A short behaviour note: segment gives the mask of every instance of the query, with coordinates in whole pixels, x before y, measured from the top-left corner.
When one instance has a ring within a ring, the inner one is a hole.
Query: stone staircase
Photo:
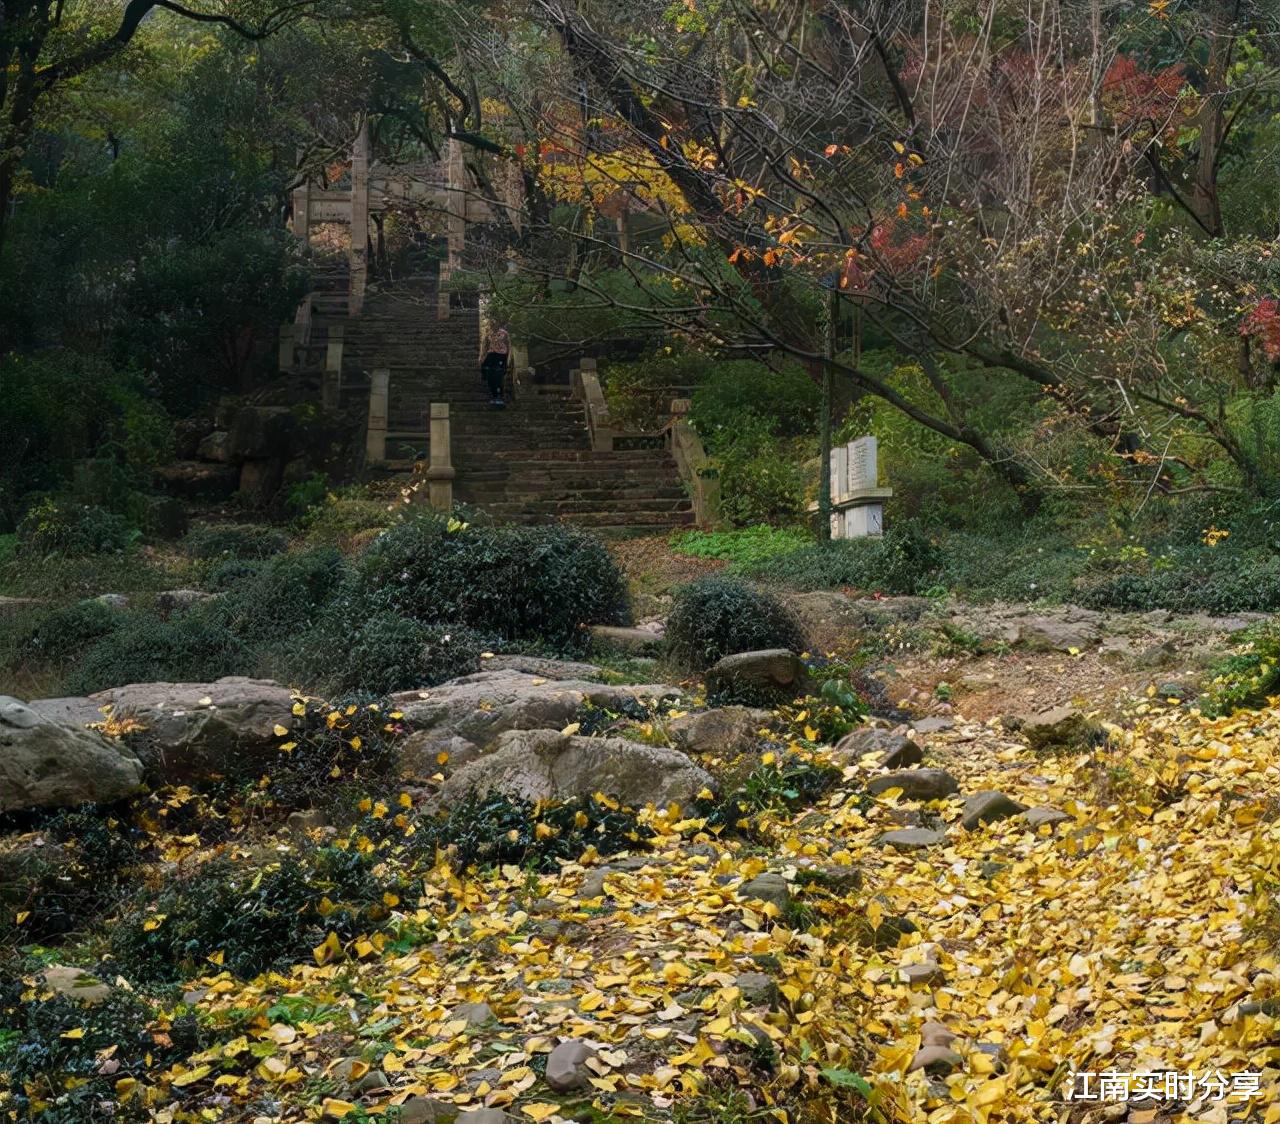
[[[669,452],[661,447],[604,452],[592,450],[583,407],[563,385],[525,386],[505,409],[492,408],[478,370],[479,322],[476,307],[454,307],[447,320],[437,320],[435,280],[420,278],[369,291],[362,316],[347,322],[343,360],[344,403],[355,410],[359,396],[368,394],[368,372],[379,366],[390,370],[387,448],[388,468],[403,472],[429,453],[427,417],[431,402],[447,402],[450,407],[456,499],[488,513],[497,522],[528,524],[565,522],[611,533],[658,533],[694,523],[692,505]]]

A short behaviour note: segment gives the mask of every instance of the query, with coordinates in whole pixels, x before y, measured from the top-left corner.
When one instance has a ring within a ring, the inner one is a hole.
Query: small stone
[[[1098,723],[1089,718],[1077,707],[1063,706],[1021,718],[1019,727],[1033,750],[1040,752],[1063,750],[1083,749],[1098,743],[1104,735]]]
[[[375,1069],[366,1074],[352,1085],[353,1091],[363,1094],[389,1088],[391,1084],[387,1076],[383,1071]]]
[[[908,1073],[922,1070],[931,1075],[944,1076],[963,1066],[963,1058],[957,1053],[946,1046],[934,1045],[925,1045],[917,1051],[907,1069]]]
[[[287,827],[291,835],[297,838],[307,838],[311,831],[330,826],[329,819],[325,813],[317,809],[292,812],[287,819]]]
[[[891,789],[901,789],[903,799],[928,801],[946,798],[959,792],[959,784],[954,776],[942,769],[930,768],[918,768],[894,771],[874,777],[866,786],[868,794],[878,795]]]
[[[919,931],[918,926],[907,917],[894,915],[887,915],[881,921],[870,933],[870,942],[873,948],[880,951],[897,948],[900,944],[903,937]]]
[[[589,901],[602,897],[605,893],[605,881],[608,875],[614,872],[608,866],[589,871],[578,888],[577,894],[578,900]]]
[[[766,974],[759,972],[746,972],[738,975],[733,983],[741,990],[743,1001],[749,1006],[767,1006],[771,1009],[776,1009],[779,998],[779,990],[774,980]]]
[[[43,981],[48,988],[57,994],[91,1006],[103,1001],[111,995],[111,987],[84,970],[76,967],[52,965],[43,972]]]
[[[546,1083],[554,1092],[563,1093],[590,1087],[591,1071],[586,1064],[588,1060],[595,1057],[596,1051],[581,1041],[569,1040],[559,1044],[548,1055],[545,1074]]]
[[[909,986],[926,985],[940,985],[946,981],[945,973],[936,963],[930,962],[901,966],[898,970],[900,976]]]
[[[1060,823],[1072,821],[1073,817],[1064,811],[1048,806],[1036,806],[1028,809],[1022,814],[1022,818],[1031,829],[1038,832],[1039,828],[1045,825],[1055,826]]]
[[[915,732],[922,735],[946,731],[955,727],[956,723],[954,718],[946,716],[932,716],[916,720],[911,723]]]
[[[790,888],[782,875],[775,872],[763,872],[740,887],[738,893],[740,898],[774,903],[780,909],[785,909],[789,904],[791,899]]]
[[[469,1028],[481,1025],[494,1018],[494,1014],[490,1006],[486,1003],[462,1003],[451,1010],[450,1020],[465,1019]]]
[[[974,1050],[987,1056],[992,1059],[996,1072],[1004,1072],[1009,1062],[1009,1053],[1003,1044],[990,1042],[977,1042],[974,1046]]]
[[[516,1118],[498,1109],[484,1108],[469,1110],[456,1117],[456,1124],[516,1124]]]
[[[1014,800],[1003,793],[995,790],[983,790],[973,794],[966,799],[963,809],[961,823],[965,830],[974,830],[983,824],[1008,818],[1026,811],[1026,806]]]
[[[1009,868],[1009,863],[993,860],[986,860],[981,864],[980,871],[980,875],[983,879],[989,880],[994,878],[1004,871]]]
[[[125,595],[114,593],[104,593],[92,599],[94,601],[116,611],[126,611],[129,607],[129,598]]]
[[[926,1046],[933,1046],[950,1047],[957,1037],[945,1024],[935,1021],[928,1021],[922,1025],[920,1032],[922,1043]]]
[[[418,1095],[412,1095],[400,1107],[397,1124],[453,1124],[458,1118],[458,1110],[456,1106]]]
[[[830,864],[819,867],[801,869],[798,874],[799,881],[803,884],[813,884],[838,894],[844,894],[861,889],[863,882],[862,870],[858,867],[849,865]]]
[[[1110,1121],[1120,1121],[1126,1119],[1129,1113],[1129,1105],[1126,1101],[1121,1101],[1105,1105],[1102,1109],[1101,1115],[1103,1120]]]
[[[900,851],[916,850],[940,845],[946,841],[946,832],[922,828],[907,828],[884,833],[878,841],[882,845],[891,846]]]

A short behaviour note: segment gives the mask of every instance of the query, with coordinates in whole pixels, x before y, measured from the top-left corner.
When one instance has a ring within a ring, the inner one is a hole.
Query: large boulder
[[[154,475],[157,485],[168,494],[186,499],[215,500],[228,499],[236,490],[239,483],[239,471],[234,465],[185,460],[172,462],[156,469]]]
[[[560,680],[513,670],[488,670],[455,679],[430,689],[397,693],[390,700],[413,732],[402,747],[401,760],[406,775],[430,776],[439,769],[438,754],[447,752],[455,764],[490,747],[501,734],[511,730],[562,729],[572,722],[583,703],[616,711],[638,701],[679,697],[679,688],[666,685],[611,685],[570,679]]]
[[[268,458],[286,461],[291,457],[298,420],[287,406],[246,406],[238,410],[230,427],[228,449],[230,459],[235,460]]]
[[[643,656],[660,654],[664,646],[664,638],[662,633],[652,628],[639,628],[599,625],[592,625],[589,630],[593,648],[600,651]]]
[[[107,706],[114,719],[132,718],[142,729],[130,735],[130,746],[136,749],[150,779],[162,783],[186,783],[220,776],[258,773],[277,759],[280,740],[276,727],[292,728],[295,723],[292,692],[274,681],[231,676],[206,684],[147,683],[123,686],[82,698],[36,700],[31,708],[53,720],[80,727],[100,721]]]
[[[727,696],[739,698],[786,701],[804,692],[806,676],[803,664],[796,654],[786,649],[767,649],[758,651],[738,653],[723,657],[705,674],[706,685],[709,696]]]
[[[143,766],[137,757],[98,733],[73,723],[51,719],[17,699],[0,695],[0,812],[46,807],[71,807],[89,803],[110,803],[133,794],[142,786]]]
[[[442,786],[439,796],[441,807],[454,806],[472,792],[484,795],[496,792],[511,798],[533,801],[570,799],[599,792],[614,796],[629,806],[689,804],[698,792],[715,784],[710,775],[677,750],[645,745],[620,738],[591,738],[564,734],[554,730],[511,730],[500,737],[494,750],[456,771]]]

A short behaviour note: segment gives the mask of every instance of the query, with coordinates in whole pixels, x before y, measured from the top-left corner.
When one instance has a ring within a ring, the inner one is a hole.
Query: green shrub
[[[299,723],[280,743],[280,755],[260,792],[264,801],[279,811],[317,807],[336,811],[348,809],[356,800],[391,783],[398,764],[397,740],[405,733],[405,728],[382,701],[361,696],[345,696],[331,703],[310,699],[300,702]]]
[[[667,624],[666,635],[670,656],[678,666],[696,670],[709,667],[725,656],[739,652],[775,648],[788,648],[799,653],[808,645],[800,622],[777,598],[731,577],[711,574],[679,589]]]
[[[21,518],[31,494],[71,487],[76,464],[90,458],[109,459],[126,474],[132,488],[166,452],[170,424],[137,372],[115,370],[102,360],[63,349],[50,349],[28,354],[11,351],[0,360],[0,494],[0,527],[10,526]]]
[[[0,944],[19,937],[22,943],[51,939],[84,927],[86,923],[118,902],[127,873],[136,862],[139,833],[118,817],[87,808],[75,811],[61,811],[48,816],[38,830],[42,846],[16,846],[0,853],[0,901],[4,912],[0,919]],[[13,919],[24,914],[20,930]]]
[[[14,656],[16,660],[44,666],[60,666],[78,656],[88,645],[118,628],[126,617],[122,612],[96,600],[87,600],[54,609],[44,616],[19,639]]]
[[[293,518],[304,519],[308,513],[325,502],[328,491],[328,482],[323,473],[313,472],[289,489],[285,498],[285,509]]]
[[[646,847],[654,832],[640,823],[633,811],[622,807],[609,796],[582,797],[564,802],[537,804],[494,794],[483,796],[471,794],[444,816],[420,823],[416,849],[429,860],[433,848],[447,853],[455,870],[462,873],[473,866],[486,867],[511,864],[542,870],[556,869],[561,862],[578,860],[590,845],[601,857]]]
[[[1271,552],[1235,552],[1207,548],[1191,549],[1158,558],[1149,573],[1124,573],[1086,587],[1075,599],[1088,607],[1143,611],[1163,609],[1178,613],[1201,612],[1220,614],[1250,611],[1272,612],[1280,609],[1280,560]]]
[[[195,611],[188,611],[166,622],[149,615],[128,614],[118,627],[89,646],[62,685],[67,693],[86,694],[130,683],[161,681],[180,682],[201,682],[244,672],[251,659],[242,643],[224,626]]]
[[[560,526],[528,527],[474,527],[425,514],[404,521],[379,535],[357,560],[357,576],[341,609],[353,619],[383,609],[427,623],[462,623],[479,632],[503,640],[538,639],[558,649],[578,649],[586,642],[585,626],[591,623],[620,624],[629,620],[626,584],[610,553],[598,539],[574,529]]]
[[[784,555],[778,555],[747,569],[752,575],[804,590],[849,588],[895,594],[919,594],[935,584],[943,559],[937,548],[915,524],[907,523],[891,529],[882,537],[821,543]]]
[[[792,523],[802,518],[805,508],[805,475],[797,457],[782,443],[762,432],[762,423],[752,420],[750,425],[740,427],[736,439],[724,445],[717,458],[721,493],[721,515],[736,527],[764,523]]]
[[[755,818],[762,812],[793,810],[813,805],[836,786],[842,777],[840,769],[811,760],[807,755],[789,752],[775,757],[772,762],[755,764],[748,773],[719,795],[699,798],[695,805],[697,814],[706,819],[705,830],[717,835],[755,837]]]
[[[243,525],[227,524],[223,525],[205,525],[193,529],[184,541],[185,550],[192,558],[207,561],[264,559],[285,552],[289,543],[284,533],[274,528],[250,524]]]
[[[127,1078],[145,1082],[153,1065],[168,1066],[180,1056],[178,1050],[148,1030],[154,1014],[135,994],[116,986],[102,1002],[91,1005],[60,995],[40,999],[42,963],[33,959],[6,966],[0,985],[0,1070],[7,1076],[11,1098],[6,1107],[17,1112],[13,1119],[37,1119],[48,1124],[70,1124],[135,1118],[117,1109],[116,1083]],[[108,1073],[102,1063],[107,1055],[114,1062]]]
[[[315,647],[312,667],[325,691],[348,691],[382,695],[397,691],[433,686],[459,676],[472,673],[480,667],[480,654],[489,646],[479,634],[460,624],[427,624],[383,610],[361,622],[352,622],[344,640],[329,631],[322,631],[327,656]]]
[[[373,872],[375,859],[356,848],[308,847],[263,867],[216,859],[184,882],[169,885],[155,897],[127,913],[112,930],[111,947],[121,969],[130,979],[150,983],[173,983],[201,969],[211,954],[222,951],[225,968],[240,978],[249,979],[269,969],[311,959],[313,950],[333,931],[342,942],[375,931],[390,915],[382,895],[404,887]]]
[[[17,528],[19,552],[30,557],[41,558],[54,555],[78,558],[127,550],[136,541],[137,533],[124,518],[97,506],[70,501],[47,498],[27,513]]]
[[[310,509],[300,520],[310,544],[344,547],[359,536],[373,530],[383,530],[400,519],[399,513],[388,509],[387,500],[370,497],[359,489],[348,489],[340,493],[326,495],[323,501]]]
[[[1239,709],[1265,707],[1270,697],[1280,695],[1280,626],[1269,622],[1247,632],[1239,649],[1212,667],[1210,684],[1201,705],[1202,711],[1209,716],[1226,716]]]
[[[718,361],[710,366],[693,396],[691,420],[701,436],[715,452],[736,441],[749,419],[758,422],[764,433],[777,437],[796,437],[816,434],[820,404],[820,389],[800,365],[788,360],[774,368],[753,360]]]
[[[693,530],[678,533],[672,536],[670,544],[677,553],[699,557],[718,558],[737,565],[750,565],[760,563],[781,554],[785,554],[812,544],[812,536],[804,530],[772,527],[765,523],[731,531],[708,532]]]
[[[203,583],[205,589],[211,592],[227,592],[243,584],[258,575],[262,569],[261,562],[253,560],[229,559],[212,566],[205,576]]]
[[[290,644],[295,633],[311,627],[347,577],[346,565],[341,555],[331,546],[280,555],[254,564],[254,572],[232,586],[222,598],[208,604],[205,611],[241,641],[252,647]],[[236,558],[234,565],[245,566],[245,560]],[[219,572],[223,573],[231,561],[221,564]]]

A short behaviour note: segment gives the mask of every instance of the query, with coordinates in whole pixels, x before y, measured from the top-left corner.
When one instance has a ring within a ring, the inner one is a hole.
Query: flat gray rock
[[[758,875],[741,886],[738,891],[738,895],[742,899],[768,902],[777,905],[781,910],[790,903],[791,893],[789,885],[783,876],[776,872],[765,871]]]
[[[144,683],[118,687],[83,698],[34,700],[32,708],[54,720],[82,726],[102,720],[104,707],[110,707],[113,718],[133,717],[143,729],[130,738],[151,780],[161,783],[186,783],[218,776],[260,772],[278,759],[280,739],[274,728],[294,728],[293,692],[273,681],[227,676],[211,683]]]
[[[488,749],[500,735],[512,730],[559,730],[571,724],[583,703],[614,711],[636,700],[650,701],[679,698],[680,688],[668,685],[613,685],[576,680],[561,680],[514,670],[486,670],[427,689],[396,693],[390,699],[411,731],[432,731],[434,744],[456,737],[480,750]],[[424,754],[434,759],[434,750],[405,760],[410,769]],[[436,771],[435,763],[430,763],[428,776]]]
[[[940,985],[946,981],[945,973],[938,964],[931,962],[920,963],[898,967],[899,977],[911,986],[924,985]]]
[[[890,846],[901,851],[917,850],[940,845],[946,841],[946,832],[920,828],[906,828],[888,832],[879,837],[880,845]]]
[[[1062,810],[1046,806],[1028,808],[1022,815],[1025,822],[1034,831],[1047,824],[1051,826],[1072,821],[1074,817]]]
[[[688,753],[724,755],[740,752],[758,739],[758,731],[769,726],[775,720],[771,711],[740,706],[727,706],[690,713],[668,721],[665,729],[676,747]]]
[[[901,734],[895,734],[881,728],[864,726],[851,731],[836,743],[832,754],[838,758],[856,761],[870,754],[877,754],[877,764],[881,767],[894,770],[907,768],[923,762],[923,750],[915,741]]]
[[[955,777],[944,770],[935,768],[920,768],[894,771],[874,777],[865,788],[870,795],[878,795],[892,789],[900,789],[904,799],[928,801],[944,799],[959,792],[959,784]]]
[[[610,794],[629,806],[690,804],[700,790],[714,787],[713,777],[677,750],[645,745],[620,738],[592,738],[566,735],[555,730],[511,730],[500,737],[492,751],[456,771],[441,787],[438,800],[443,808],[457,804],[471,791],[482,795],[494,792],[525,801],[564,800],[599,792]]]
[[[982,790],[967,797],[962,811],[961,824],[967,830],[973,830],[982,824],[1005,819],[1026,812],[1026,806],[1014,800],[1003,793],[995,790]]]
[[[585,1063],[596,1056],[596,1051],[581,1041],[571,1040],[559,1043],[548,1056],[545,1073],[546,1084],[555,1092],[563,1093],[590,1088],[591,1071]]]

